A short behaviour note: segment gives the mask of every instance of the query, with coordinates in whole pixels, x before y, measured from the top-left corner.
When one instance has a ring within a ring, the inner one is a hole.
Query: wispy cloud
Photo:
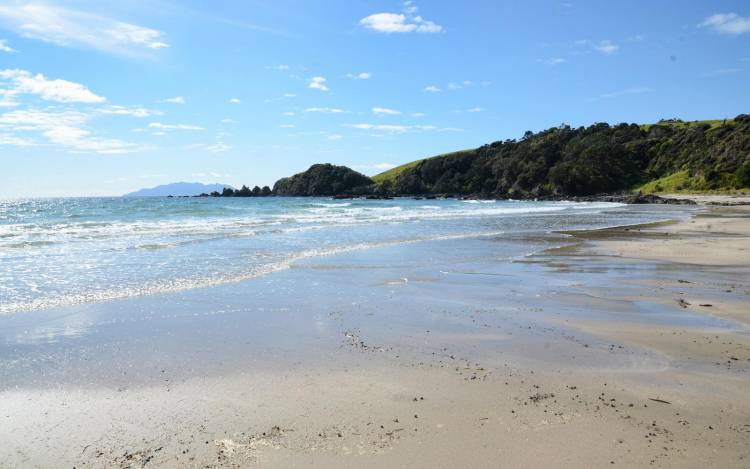
[[[4,131],[4,144],[28,146],[34,142],[22,134],[34,133],[38,134],[51,144],[70,152],[79,153],[120,154],[141,151],[146,148],[137,144],[116,139],[105,138],[93,135],[91,131],[81,128],[92,118],[91,114],[75,111],[51,111],[29,110],[25,109],[8,112],[0,115],[0,129]]]
[[[454,113],[477,113],[482,112],[485,110],[483,108],[479,107],[472,107],[474,108],[462,109],[455,110],[451,111]]]
[[[289,65],[283,64],[279,65],[278,65],[266,67],[266,68],[279,71],[287,71],[290,69]]]
[[[736,35],[750,33],[750,17],[744,17],[734,13],[720,13],[709,16],[701,23],[697,26],[705,28],[709,28],[721,34]]]
[[[151,122],[148,126],[149,128],[161,130],[180,130],[197,131],[201,131],[205,128],[198,126],[194,125],[182,124],[166,124],[159,122]]]
[[[429,85],[429,86],[424,87],[422,91],[425,92],[436,93],[442,91],[439,87],[433,85]]]
[[[304,112],[309,113],[319,113],[334,114],[344,113],[348,112],[340,108],[320,107],[312,107],[304,109]]]
[[[408,132],[427,131],[459,131],[462,129],[450,128],[442,128],[431,125],[406,125],[384,124],[360,123],[355,124],[345,124],[345,126],[353,129],[374,131],[383,134],[400,134]]]
[[[180,96],[176,96],[174,97],[173,97],[162,100],[162,102],[172,104],[177,104],[181,105],[186,103],[186,99],[184,97]]]
[[[412,1],[408,0],[404,3],[404,8],[402,13],[394,13],[388,12],[372,14],[360,20],[360,25],[371,30],[383,33],[437,33],[445,31],[443,27],[431,21],[426,20],[417,14],[418,9]]]
[[[566,58],[556,57],[555,58],[551,58],[541,61],[547,65],[552,66],[560,65],[567,62]]]
[[[226,152],[232,149],[233,147],[223,142],[218,142],[214,143],[202,143],[186,145],[184,148],[188,150],[204,150],[213,153],[221,153]],[[216,173],[211,173],[215,177],[219,177],[214,174]]]
[[[156,110],[152,110],[140,107],[112,105],[98,110],[101,114],[119,115],[123,115],[141,118],[163,115],[163,112]]]
[[[10,90],[5,90],[5,95],[29,94],[39,96],[42,100],[64,103],[100,103],[106,101],[106,98],[97,95],[92,92],[86,87],[78,83],[60,79],[48,80],[41,74],[33,74],[29,71],[16,69],[8,69],[0,71],[0,81],[9,81],[12,87]]]
[[[232,104],[241,104],[241,100],[238,98],[230,98],[228,102]]]
[[[630,95],[635,95],[652,92],[653,89],[646,87],[633,87],[613,92],[603,94],[595,98],[588,99],[589,101],[593,101],[601,99],[610,99]]]
[[[65,47],[79,47],[90,48],[110,53],[133,55],[149,50],[168,48],[161,31],[82,11],[40,3],[22,3],[14,2],[9,5],[0,5],[0,22],[7,28],[24,37],[35,39]]]
[[[646,40],[646,35],[642,34],[637,34],[626,38],[626,42],[636,43],[634,42],[642,42]]]
[[[722,69],[718,69],[703,73],[702,76],[707,77],[717,77],[735,74],[740,72],[743,70],[740,68],[726,68]]]
[[[371,78],[372,74],[369,72],[363,72],[359,73],[355,73],[357,74],[349,73],[345,77],[357,80],[367,80]]]
[[[619,51],[620,47],[619,45],[610,40],[602,40],[597,42],[588,40],[578,40],[576,44],[589,47],[594,50],[604,55],[612,55]]]
[[[308,88],[315,89],[322,91],[330,91],[326,84],[326,78],[321,76],[316,76],[309,79]]]
[[[9,53],[13,53],[18,52],[18,51],[12,48],[7,44],[7,40],[3,39],[0,39],[0,51],[2,52]]]
[[[400,115],[401,113],[400,111],[392,109],[380,107],[373,107],[372,110],[373,114],[380,116],[387,115]]]
[[[290,93],[285,93],[280,96],[272,98],[267,98],[263,101],[266,103],[276,102],[279,101],[296,97],[296,94]]]

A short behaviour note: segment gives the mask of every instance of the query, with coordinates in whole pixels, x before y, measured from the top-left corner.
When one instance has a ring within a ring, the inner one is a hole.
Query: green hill
[[[649,193],[689,191],[698,192],[730,192],[750,189],[750,115],[739,115],[733,119],[684,122],[675,118],[646,125],[597,123],[590,126],[574,128],[564,125],[535,133],[528,131],[521,138],[494,142],[477,148],[443,154],[405,164],[368,178],[347,168],[327,165],[316,165],[306,172],[278,181],[273,191],[279,195],[324,195],[339,194],[380,196],[446,194],[499,198],[555,198],[618,193],[637,190]]]
[[[274,184],[273,194],[284,196],[330,196],[345,193],[366,193],[373,182],[370,178],[347,167],[328,164],[315,164],[305,171],[279,180]]]
[[[378,184],[388,180],[395,181],[395,178],[401,173],[406,170],[414,167],[427,159],[444,157],[446,156],[455,155],[467,152],[471,152],[474,150],[461,150],[459,151],[442,154],[411,162],[395,167],[371,177],[372,180]]]
[[[738,191],[750,187],[750,115],[739,115],[735,119],[694,121],[687,122],[677,119],[670,119],[647,125],[598,123],[587,127],[574,128],[562,126],[535,133],[529,131],[519,140],[498,141],[478,148],[439,155],[405,164],[372,177],[377,186],[372,191],[383,194],[468,194],[492,197],[549,197],[580,196],[636,190],[647,192],[699,191],[704,192]]]

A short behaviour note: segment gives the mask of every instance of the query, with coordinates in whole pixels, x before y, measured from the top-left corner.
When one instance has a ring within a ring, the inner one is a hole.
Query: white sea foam
[[[281,198],[258,200],[219,199],[129,200],[107,199],[56,199],[15,203],[0,214],[0,313],[4,313],[206,287],[261,276],[284,269],[305,258],[409,243],[492,235],[498,229],[513,231],[530,223],[540,230],[572,227],[569,220],[578,222],[594,217],[599,225],[618,218],[604,213],[622,205],[609,203],[477,201],[473,203],[451,200],[416,202],[410,200],[344,201]]]
[[[372,249],[426,242],[432,242],[497,236],[502,235],[502,231],[476,232],[448,235],[428,236],[389,241],[351,244],[319,249],[314,248],[292,253],[282,261],[252,267],[240,273],[233,273],[228,276],[222,276],[195,278],[178,278],[161,281],[156,281],[137,287],[130,287],[74,292],[68,294],[37,298],[27,301],[8,302],[0,304],[0,314],[5,314],[56,307],[97,302],[164,293],[175,292],[239,282],[248,280],[288,269],[296,263],[309,258],[322,257]]]

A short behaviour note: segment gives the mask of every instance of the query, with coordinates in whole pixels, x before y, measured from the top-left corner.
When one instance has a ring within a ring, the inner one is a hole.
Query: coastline
[[[496,467],[499,460],[506,466],[745,467],[750,457],[750,388],[749,285],[750,210],[743,207],[711,208],[684,222],[644,227],[623,227],[576,233],[567,246],[506,264],[490,259],[463,266],[411,270],[406,282],[398,275],[409,263],[384,265],[361,253],[309,260],[259,287],[236,285],[223,287],[220,297],[228,304],[250,296],[254,308],[274,308],[273,298],[264,301],[263,288],[308,295],[306,302],[279,306],[272,320],[265,314],[243,319],[228,306],[207,320],[193,318],[195,298],[188,294],[160,320],[133,324],[133,350],[124,344],[102,347],[88,343],[83,363],[89,359],[118,364],[105,380],[95,372],[77,385],[43,386],[23,377],[35,376],[22,369],[18,385],[0,392],[1,440],[10,442],[0,452],[7,465],[37,467],[70,463],[78,467],[280,467],[301,466],[350,467]],[[386,248],[390,259],[441,250],[439,245]],[[154,308],[147,298],[123,304],[122,309]],[[299,282],[305,270],[316,272],[316,285]],[[251,337],[242,334],[242,327],[257,326]],[[157,351],[142,350],[144,361],[135,349],[157,345]],[[166,351],[159,360],[149,354]]]

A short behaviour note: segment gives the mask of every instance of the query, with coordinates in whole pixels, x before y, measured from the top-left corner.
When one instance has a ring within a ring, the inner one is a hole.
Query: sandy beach
[[[707,207],[686,221],[569,234],[554,241],[559,247],[503,263],[491,258],[471,265],[440,265],[404,273],[411,255],[440,257],[441,244],[408,246],[390,254],[404,262],[386,266],[356,253],[311,260],[264,281],[221,287],[222,306],[205,315],[208,293],[182,293],[161,299],[145,299],[53,312],[43,320],[20,318],[7,325],[30,339],[48,334],[89,334],[74,347],[36,346],[34,361],[21,356],[33,347],[18,341],[5,362],[5,383],[0,394],[0,467],[409,467],[413,468],[500,467],[749,467],[750,458],[750,208],[746,207]],[[140,312],[130,320],[117,320],[116,308]],[[234,308],[248,297],[253,307]]]

